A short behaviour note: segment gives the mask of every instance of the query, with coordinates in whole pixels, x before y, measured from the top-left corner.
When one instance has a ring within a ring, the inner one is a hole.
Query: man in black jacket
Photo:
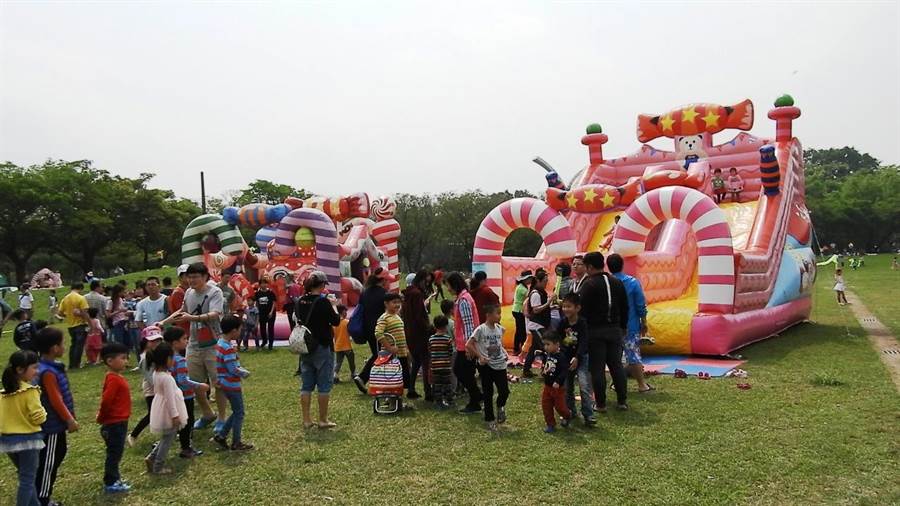
[[[592,378],[598,411],[606,412],[606,382],[605,367],[609,368],[617,397],[617,407],[621,410],[627,410],[627,377],[622,363],[623,351],[623,342],[628,320],[628,302],[625,288],[621,281],[613,276],[603,272],[604,260],[603,255],[595,251],[585,255],[583,259],[588,275],[580,287],[581,305],[581,316],[587,321],[588,333],[588,352]]]

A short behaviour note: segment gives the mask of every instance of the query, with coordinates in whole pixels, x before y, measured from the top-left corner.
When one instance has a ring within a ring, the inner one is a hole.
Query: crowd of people
[[[86,295],[80,282],[54,308],[68,334],[68,369],[59,361],[67,352],[61,329],[33,321],[3,373],[3,391],[0,395],[0,451],[8,453],[19,471],[18,504],[52,504],[53,485],[66,453],[66,434],[79,429],[66,370],[82,368],[82,355],[107,369],[96,419],[107,451],[102,485],[108,493],[127,492],[131,487],[118,470],[125,448],[132,446],[148,426],[159,439],[145,459],[148,474],[171,474],[166,459],[177,437],[180,457],[189,459],[204,453],[193,445],[193,431],[212,427],[211,443],[220,450],[245,451],[255,448],[243,438],[244,403],[241,382],[251,374],[240,363],[238,350],[248,350],[251,336],[257,350],[273,350],[275,311],[286,308],[292,324],[307,328],[307,351],[298,358],[303,428],[333,429],[338,425],[328,417],[330,395],[346,359],[352,380],[364,395],[379,351],[386,350],[400,361],[407,399],[419,399],[419,374],[425,401],[447,411],[460,397],[462,414],[482,413],[487,429],[494,432],[506,421],[511,381],[530,381],[533,366],[540,364],[543,386],[540,401],[547,433],[572,423],[576,410],[575,385],[581,390],[581,416],[586,427],[597,423],[596,412],[606,412],[606,368],[611,374],[618,409],[627,410],[626,374],[637,380],[639,393],[654,390],[643,378],[639,344],[646,331],[646,304],[638,280],[622,273],[624,262],[618,255],[587,254],[556,266],[556,287],[548,288],[549,273],[541,269],[520,273],[512,308],[516,329],[512,356],[504,347],[500,300],[481,271],[466,279],[462,273],[421,270],[410,277],[402,294],[389,292],[390,274],[379,267],[369,275],[353,316],[327,292],[325,275],[311,274],[302,286],[289,286],[288,301],[280,304],[266,279],[260,281],[253,296],[241,301],[226,282],[213,283],[204,263],[179,266],[177,287],[151,276],[129,292],[123,283],[107,287],[94,278]],[[128,432],[133,397],[124,375],[131,355],[137,356],[146,413]],[[351,340],[369,347],[370,355],[357,374]],[[432,306],[440,300],[440,314],[431,319]],[[313,392],[317,399],[317,417],[312,414]],[[20,309],[22,322],[31,321],[27,311]],[[522,363],[520,377],[508,371]]]

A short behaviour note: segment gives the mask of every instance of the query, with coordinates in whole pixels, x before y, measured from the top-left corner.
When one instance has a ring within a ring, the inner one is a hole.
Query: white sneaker
[[[130,433],[126,437],[126,446],[130,448],[135,446],[136,440]]]

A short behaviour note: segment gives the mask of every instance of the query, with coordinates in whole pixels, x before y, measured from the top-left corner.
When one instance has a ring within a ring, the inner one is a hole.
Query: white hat
[[[186,264],[181,264],[176,270],[176,274],[179,276],[186,273],[190,265]]]

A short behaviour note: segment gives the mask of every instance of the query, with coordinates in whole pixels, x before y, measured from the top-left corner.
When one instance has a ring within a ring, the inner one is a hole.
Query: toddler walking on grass
[[[567,427],[571,419],[571,413],[567,407],[564,387],[568,370],[569,362],[560,350],[560,334],[555,331],[548,331],[543,336],[545,359],[542,369],[544,384],[541,397],[541,405],[546,425],[545,432],[550,433],[554,432],[556,427],[556,418],[554,414],[554,409],[562,418],[561,423],[563,427]]]
[[[452,383],[453,339],[448,331],[448,320],[446,316],[439,315],[434,318],[433,324],[435,333],[428,339],[428,347],[430,356],[432,388],[435,408],[440,410],[449,409],[453,402],[454,394]]]
[[[216,430],[211,441],[215,443],[224,450],[241,451],[253,450],[254,446],[242,441],[242,427],[245,414],[241,383],[242,378],[249,378],[250,372],[241,367],[236,349],[230,342],[238,337],[242,321],[233,316],[226,316],[221,321],[222,336],[215,345],[217,377],[219,384],[219,392],[224,394],[230,405],[232,412],[221,428]],[[227,441],[229,433],[233,436],[230,448]]]
[[[191,380],[189,376],[187,364],[184,354],[188,343],[188,338],[184,330],[179,327],[169,327],[164,334],[164,341],[173,348],[173,364],[169,371],[174,378],[183,395],[184,402],[187,413],[187,424],[178,432],[181,449],[180,458],[189,459],[201,455],[203,451],[192,448],[192,434],[194,422],[194,406],[195,392],[205,395],[209,390],[209,385]]]
[[[338,305],[337,309],[341,322],[335,329],[334,346],[335,360],[334,383],[339,383],[339,373],[344,359],[346,358],[350,369],[350,378],[356,377],[355,364],[355,356],[353,351],[348,327],[349,321],[347,318],[347,307],[343,305]]]
[[[101,360],[107,367],[99,408],[95,421],[101,425],[100,432],[106,446],[106,456],[104,470],[104,490],[108,493],[117,493],[128,492],[132,486],[120,477],[119,466],[125,448],[128,420],[131,413],[131,400],[129,384],[121,374],[128,366],[128,357],[129,349],[126,345],[116,342],[109,342],[101,349]]]
[[[150,427],[152,432],[160,435],[161,439],[144,459],[149,474],[172,474],[172,469],[165,464],[169,450],[178,432],[186,425],[188,417],[182,393],[169,371],[174,364],[173,349],[168,343],[161,343],[154,350],[146,352],[148,366],[153,370],[152,378],[155,396],[153,400],[150,418]]]
[[[838,304],[842,306],[848,303],[845,293],[845,284],[842,272],[842,269],[839,268],[835,270],[834,276],[835,284],[833,290],[836,292]]]
[[[507,370],[508,355],[502,344],[503,327],[499,325],[501,314],[500,306],[490,305],[484,308],[486,321],[476,328],[466,344],[466,350],[477,357],[478,371],[480,376],[484,402],[484,420],[489,431],[496,432],[498,424],[506,423],[506,412],[505,408],[509,393]],[[496,402],[497,412],[495,417],[493,398],[495,387],[497,391],[497,398]]]

